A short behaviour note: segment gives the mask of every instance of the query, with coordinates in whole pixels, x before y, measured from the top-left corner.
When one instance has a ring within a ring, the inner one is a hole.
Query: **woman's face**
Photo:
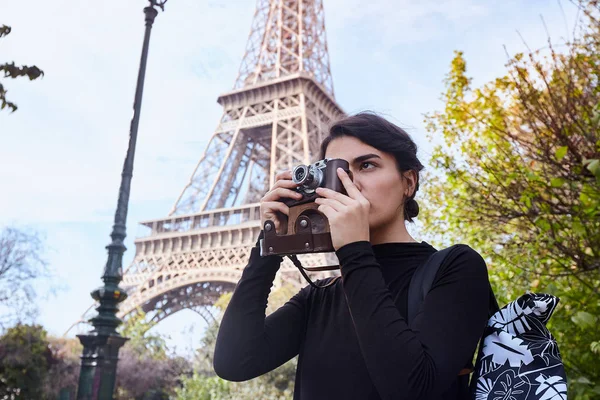
[[[369,223],[371,231],[385,226],[403,221],[403,206],[404,198],[407,194],[411,194],[414,186],[411,181],[414,174],[410,172],[405,173],[406,180],[398,170],[396,160],[392,155],[379,150],[353,137],[343,136],[332,140],[328,145],[325,156],[327,158],[340,158],[348,161],[353,177],[353,181],[362,194],[370,203],[370,210]]]

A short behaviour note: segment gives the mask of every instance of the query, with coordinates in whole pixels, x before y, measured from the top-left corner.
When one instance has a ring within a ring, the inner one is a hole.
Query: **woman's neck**
[[[370,242],[372,245],[395,242],[417,242],[408,232],[404,220],[396,221],[370,230]]]

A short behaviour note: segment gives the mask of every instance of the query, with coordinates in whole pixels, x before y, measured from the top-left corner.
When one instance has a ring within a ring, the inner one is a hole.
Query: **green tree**
[[[194,372],[192,376],[182,378],[182,387],[176,389],[176,400],[224,400],[230,398],[230,382],[228,382],[215,376],[207,376]]]
[[[52,353],[50,349],[46,331],[40,325],[26,325],[19,324],[8,329],[0,339],[0,397],[10,399],[44,399],[44,385],[47,380],[50,367],[53,362]]]
[[[16,78],[26,76],[31,80],[35,80],[44,75],[43,71],[36,66],[16,66],[14,62],[0,64],[0,72],[4,72],[4,78]],[[4,87],[2,83],[0,83],[0,111],[8,107],[13,112],[17,110],[17,105],[7,100],[6,95],[7,91]],[[0,25],[0,38],[4,37],[11,33],[11,27],[4,25]]]
[[[74,399],[76,395],[80,368],[80,358],[83,348],[80,342],[77,338],[54,337],[50,336],[48,338],[49,347],[52,353],[53,358],[53,362],[48,373],[48,377],[44,386],[44,394],[46,398],[54,400],[57,399],[66,392],[70,396],[69,398]]]
[[[0,398],[6,399],[41,400],[56,400],[60,394],[66,392],[73,398],[76,393],[80,359],[79,359],[82,349],[78,339],[49,337],[44,328],[38,325],[18,324],[6,330],[0,341]]]
[[[147,321],[145,313],[140,310],[132,315],[120,328],[121,334],[129,339],[120,351],[117,375],[116,390],[116,400],[166,400],[175,394],[175,389],[179,387],[181,376],[187,376],[190,372],[190,363],[181,357],[169,354],[165,339],[161,336],[148,332],[156,323]]]
[[[597,329],[600,316],[600,77],[600,13],[597,2],[590,2],[582,11],[581,31],[577,39],[557,51],[551,43],[548,48],[516,55],[509,60],[507,74],[475,89],[466,73],[466,63],[462,53],[457,51],[446,81],[445,108],[426,117],[430,139],[438,144],[432,156],[433,173],[428,175],[425,187],[426,205],[424,224],[440,246],[452,242],[466,242],[483,254],[490,268],[490,276],[500,303],[505,303],[527,290],[553,293],[561,299],[561,306],[549,324],[558,341],[571,385],[571,397],[578,399],[596,398],[600,393],[599,345],[600,335]]]
[[[254,379],[244,382],[229,382],[215,376],[212,363],[219,323],[215,321],[212,325],[208,326],[203,339],[203,345],[197,352],[194,364],[195,373],[182,379],[182,387],[176,390],[178,400],[198,399],[223,400],[253,400],[258,398],[266,400],[292,400],[297,359],[293,359],[274,370]],[[273,312],[287,301],[296,291],[290,286],[284,285],[272,291],[268,302],[267,315]],[[221,296],[215,305],[223,313],[231,298],[231,292]]]
[[[163,359],[167,357],[167,347],[165,338],[160,335],[150,333],[149,330],[157,324],[151,321],[147,321],[146,315],[143,311],[139,310],[130,316],[120,328],[120,334],[129,339],[126,343],[128,348],[140,355],[145,354],[154,359]]]

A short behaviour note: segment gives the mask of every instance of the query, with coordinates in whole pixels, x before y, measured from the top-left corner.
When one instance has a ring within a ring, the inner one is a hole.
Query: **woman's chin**
[[[397,218],[389,217],[391,218],[384,218],[378,217],[380,218],[373,218],[369,223],[369,228],[371,236],[379,232],[390,230],[390,228],[397,224]]]

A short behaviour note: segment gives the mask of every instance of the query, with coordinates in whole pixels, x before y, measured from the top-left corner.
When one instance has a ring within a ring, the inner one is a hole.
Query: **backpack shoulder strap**
[[[407,323],[409,324],[413,321],[417,314],[420,306],[431,287],[435,277],[441,265],[445,259],[458,245],[454,245],[445,249],[435,252],[422,264],[417,268],[412,277],[409,285],[408,300],[408,308]]]

